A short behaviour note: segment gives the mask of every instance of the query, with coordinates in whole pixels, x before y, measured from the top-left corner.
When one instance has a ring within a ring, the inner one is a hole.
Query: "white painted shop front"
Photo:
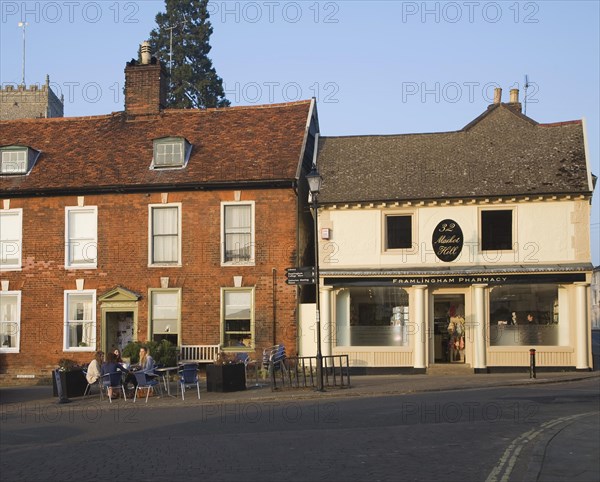
[[[540,199],[490,203],[456,201],[447,205],[388,206],[332,206],[320,211],[319,226],[327,229],[328,239],[320,239],[321,265],[321,304],[324,354],[347,354],[353,367],[393,367],[419,372],[435,364],[464,364],[479,372],[529,366],[529,349],[536,348],[538,367],[589,369],[591,361],[590,342],[589,284],[592,267],[584,261],[589,258],[589,204],[585,199]],[[489,211],[511,212],[510,249],[484,249],[482,217]],[[463,239],[459,255],[450,262],[441,261],[434,247],[437,232],[445,220],[457,224]],[[402,249],[387,249],[390,239],[387,216],[410,216],[412,245]],[[311,316],[308,308],[302,327]]]

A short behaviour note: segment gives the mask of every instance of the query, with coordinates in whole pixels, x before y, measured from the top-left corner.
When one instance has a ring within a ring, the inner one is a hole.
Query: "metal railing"
[[[311,357],[288,357],[281,361],[270,365],[268,370],[270,378],[272,391],[282,388],[311,388],[317,386],[317,356]],[[325,387],[331,387],[350,388],[350,380],[349,359],[348,355],[331,355],[329,356],[323,356],[323,374]]]

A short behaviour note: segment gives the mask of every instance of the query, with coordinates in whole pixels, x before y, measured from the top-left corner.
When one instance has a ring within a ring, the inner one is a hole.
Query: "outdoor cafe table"
[[[177,394],[173,395],[171,394],[170,385],[171,385],[169,377],[169,373],[175,371],[175,372],[180,368],[176,366],[172,367],[155,368],[155,371],[158,375],[162,377],[164,385],[167,391],[167,395],[172,397],[177,398]]]

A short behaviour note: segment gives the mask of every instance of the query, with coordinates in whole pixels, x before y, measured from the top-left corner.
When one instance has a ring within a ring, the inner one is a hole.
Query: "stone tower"
[[[12,120],[26,118],[38,118],[63,117],[64,113],[64,101],[63,96],[59,99],[49,86],[49,76],[46,76],[46,83],[40,87],[37,85],[32,85],[28,88],[24,85],[15,86],[11,85],[4,86],[0,91],[0,120]]]

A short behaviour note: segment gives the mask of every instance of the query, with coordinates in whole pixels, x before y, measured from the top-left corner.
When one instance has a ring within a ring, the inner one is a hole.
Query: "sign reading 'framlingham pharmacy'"
[[[381,277],[339,278],[327,277],[324,279],[325,285],[336,286],[401,286],[424,285],[453,285],[486,284],[492,285],[534,283],[565,283],[582,282],[586,280],[586,273],[559,273],[555,274],[505,274],[475,275],[446,275]]]
[[[454,261],[461,253],[463,246],[463,234],[461,228],[454,220],[447,219],[440,222],[436,227],[432,236],[432,244],[434,252],[441,261],[448,262]]]

